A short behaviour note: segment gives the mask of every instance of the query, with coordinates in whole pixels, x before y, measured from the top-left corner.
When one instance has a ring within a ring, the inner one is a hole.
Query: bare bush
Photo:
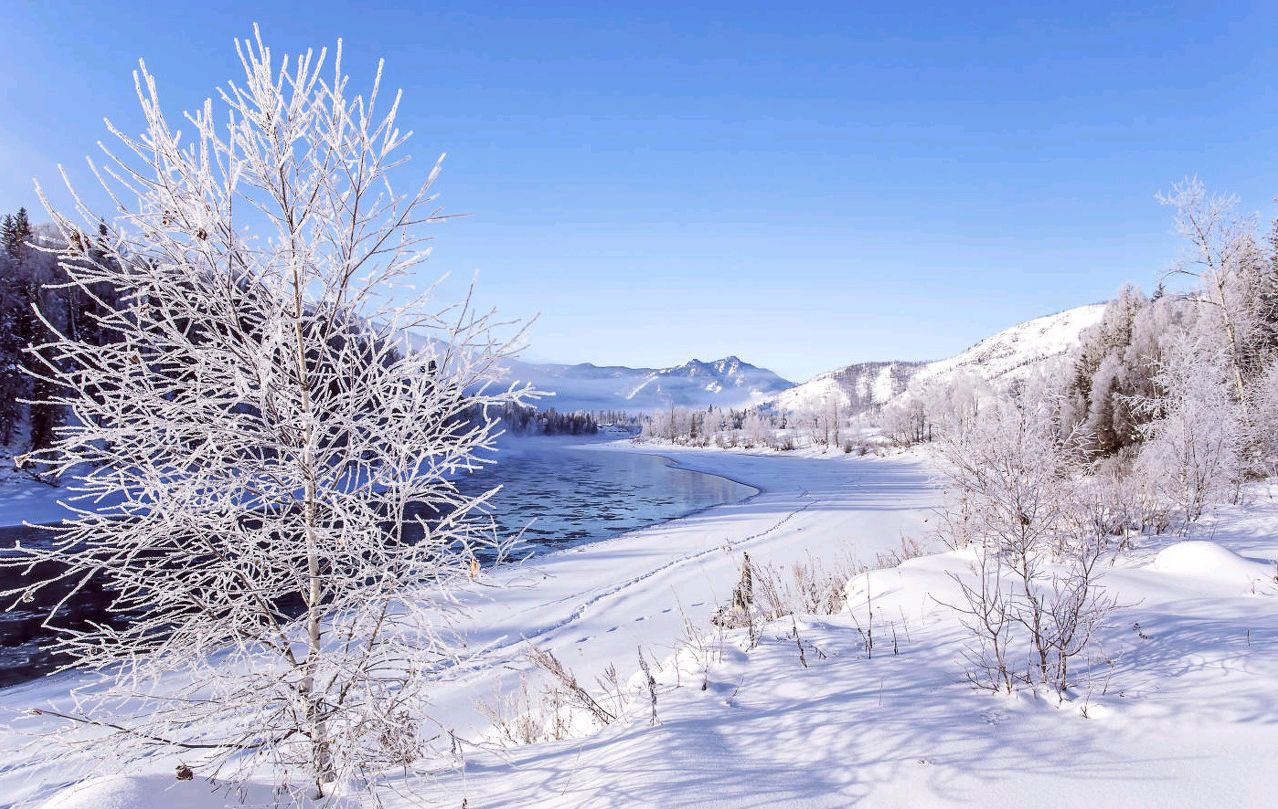
[[[530,691],[527,676],[521,676],[518,687],[510,692],[498,692],[492,700],[478,704],[478,711],[491,723],[502,745],[526,745],[567,738],[570,723],[566,715],[567,706],[562,689],[544,686],[536,696]]]
[[[579,684],[574,674],[550,651],[534,646],[529,649],[528,658],[535,666],[550,675],[563,689],[574,706],[587,712],[601,726],[605,726],[615,721],[619,713],[616,707],[607,708],[585,688]],[[612,674],[615,680],[615,668]]]
[[[1010,694],[1020,679],[1011,661],[1014,626],[1013,611],[1000,556],[979,551],[973,568],[976,584],[971,584],[968,578],[950,574],[959,587],[964,600],[964,604],[948,605],[960,613],[963,625],[970,634],[971,640],[964,648],[963,655],[967,663],[966,676],[974,686],[994,691],[1003,691]]]
[[[901,534],[898,546],[883,552],[876,553],[874,567],[881,569],[897,567],[906,561],[925,555],[926,551],[921,543],[905,534]]]
[[[973,638],[965,654],[970,681],[993,690],[1011,690],[1018,682],[1045,685],[1063,694],[1069,686],[1069,662],[1083,652],[1113,605],[1099,585],[1098,561],[1108,552],[1110,523],[1097,509],[1082,470],[1073,460],[1071,439],[1058,428],[1053,397],[1039,390],[1029,390],[986,408],[963,435],[949,434],[941,446],[950,479],[964,511],[944,522],[965,532],[951,543],[971,542],[976,556],[973,585],[956,576],[965,603],[955,605]],[[1029,662],[1019,669],[1011,643],[1027,645]]]
[[[856,566],[850,563],[827,565],[810,557],[805,561],[796,561],[786,567],[748,562],[750,570],[751,609],[742,611],[735,602],[730,609],[720,609],[712,620],[717,625],[727,628],[747,627],[753,621],[766,622],[794,614],[833,615],[841,613],[845,607],[847,581],[856,573]],[[746,578],[743,561],[743,570],[736,592],[740,592],[742,584]]]

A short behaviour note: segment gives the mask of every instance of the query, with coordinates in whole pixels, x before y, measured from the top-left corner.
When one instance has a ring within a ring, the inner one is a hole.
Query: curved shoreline
[[[514,694],[526,676],[536,676],[525,656],[530,641],[559,657],[583,683],[614,670],[631,671],[637,648],[649,659],[662,660],[690,627],[705,627],[739,575],[743,551],[762,564],[786,565],[840,551],[868,555],[894,545],[900,533],[918,536],[933,496],[917,464],[890,461],[818,463],[811,457],[702,451],[661,453],[624,445],[601,446],[601,442],[590,449],[642,453],[684,471],[723,479],[756,492],[748,497],[599,540],[540,554],[524,563],[485,572],[485,585],[457,595],[453,620],[471,649],[482,651],[472,665],[443,672],[432,689],[431,721],[465,738],[479,738],[492,731],[492,722],[478,706],[488,694]],[[67,692],[90,682],[84,673],[71,671],[0,689],[0,708],[25,708],[32,704],[62,705],[71,699]],[[36,772],[43,765],[15,733],[0,728],[0,752],[7,752],[14,766]],[[167,762],[158,759],[139,775],[172,778]],[[0,794],[17,789],[15,780],[0,772]],[[35,779],[46,787],[57,778]]]
[[[690,510],[594,539],[585,539],[567,546],[531,553],[528,558],[542,559],[561,553],[572,552],[582,547],[614,541],[638,532],[649,530],[703,514],[722,507],[748,503],[770,492],[762,486],[743,481],[726,474],[694,468],[683,463],[671,455],[631,448],[619,440],[561,445],[560,450],[576,450],[596,452],[609,452],[635,454],[660,460],[669,468],[674,470],[721,480],[751,490],[749,494],[741,498],[697,507]]]

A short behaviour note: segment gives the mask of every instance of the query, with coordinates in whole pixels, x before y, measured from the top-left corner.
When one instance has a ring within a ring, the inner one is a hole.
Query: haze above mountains
[[[855,363],[797,384],[733,356],[706,363],[697,359],[669,368],[634,368],[623,366],[512,362],[510,378],[555,394],[539,402],[542,409],[645,412],[671,407],[738,407],[763,404],[791,411],[818,406],[833,399],[850,414],[882,406],[906,390],[912,381],[945,380],[966,371],[990,381],[1016,379],[1069,352],[1078,343],[1082,333],[1099,320],[1105,304],[1094,304],[1031,320],[1000,332],[950,358],[934,362],[882,361]]]

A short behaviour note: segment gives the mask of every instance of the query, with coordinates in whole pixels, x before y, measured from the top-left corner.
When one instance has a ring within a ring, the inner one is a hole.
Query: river
[[[524,556],[600,540],[720,504],[740,501],[756,490],[723,478],[682,469],[661,456],[603,450],[558,439],[530,438],[511,443],[498,454],[499,462],[458,482],[461,489],[474,495],[500,484],[502,490],[491,500],[492,514],[502,534],[524,533],[516,554]],[[0,687],[47,674],[58,662],[40,647],[50,634],[40,624],[63,593],[49,593],[37,602],[0,614]],[[108,610],[110,593],[92,586],[78,593],[59,609],[59,622],[73,624],[114,620]],[[48,533],[35,527],[0,527],[0,552],[16,542],[31,543],[48,539]],[[18,571],[0,568],[0,590],[18,584]]]

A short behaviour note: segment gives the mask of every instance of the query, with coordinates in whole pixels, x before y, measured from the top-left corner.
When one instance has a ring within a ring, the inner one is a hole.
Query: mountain
[[[1091,304],[1033,320],[1012,327],[983,340],[955,357],[925,365],[915,376],[920,380],[942,380],[964,370],[969,371],[989,381],[1021,379],[1050,361],[1068,353],[1079,344],[1082,332],[1099,321],[1106,304]]]
[[[640,413],[668,408],[671,404],[688,407],[740,407],[757,403],[795,385],[771,371],[745,362],[735,355],[710,362],[693,359],[681,365],[665,368],[636,368],[624,366],[599,366],[591,363],[569,364],[507,360],[504,382],[529,384],[547,395],[535,402],[539,409],[555,409],[561,412],[612,410]],[[411,332],[405,336],[409,346],[420,348],[433,338]]]
[[[888,362],[860,362],[825,374],[783,392],[770,401],[783,410],[814,409],[836,397],[840,406],[852,412],[861,412],[881,406],[904,390],[911,379],[925,363],[919,362]]]
[[[1093,304],[1028,321],[995,334],[951,358],[933,362],[869,362],[855,364],[817,377],[769,399],[765,404],[788,410],[809,409],[819,406],[833,396],[852,414],[882,406],[914,384],[931,381],[944,382],[962,372],[969,372],[990,382],[1008,381],[1026,376],[1033,371],[1066,354],[1079,343],[1082,332],[1100,320],[1105,304]]]
[[[681,365],[668,368],[634,368],[622,366],[599,366],[589,363],[572,365],[548,363],[511,362],[509,377],[512,381],[532,383],[537,389],[555,393],[537,402],[540,408],[554,408],[561,411],[584,410],[623,410],[633,412],[651,411],[675,405],[693,407],[737,407],[755,403],[794,385],[771,371],[746,363],[733,355],[711,362],[694,359]]]

